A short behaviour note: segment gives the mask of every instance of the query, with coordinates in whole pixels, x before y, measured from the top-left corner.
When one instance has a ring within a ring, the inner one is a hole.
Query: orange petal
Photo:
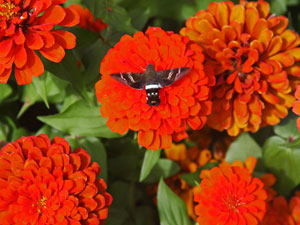
[[[259,18],[259,15],[257,9],[253,8],[247,8],[246,11],[246,29],[247,33],[248,33],[252,34],[253,30],[253,29]]]
[[[270,56],[270,59],[278,61],[283,67],[288,67],[294,64],[294,57],[289,54],[285,52],[283,52],[272,56],[271,58]]]
[[[226,25],[228,25],[229,21],[229,11],[228,6],[223,2],[219,2],[221,3],[217,4],[216,12],[215,14],[216,20],[219,26],[222,27]]]
[[[272,56],[277,53],[281,50],[283,41],[282,40],[280,36],[275,36],[271,41],[269,45],[267,50],[266,51],[266,56]]]
[[[233,22],[238,22],[240,24],[244,24],[245,22],[245,10],[244,6],[240,5],[235,5],[232,9],[230,16],[230,23]]]
[[[153,142],[154,136],[154,131],[150,130],[148,131],[139,131],[138,134],[138,143],[143,146],[148,146]]]

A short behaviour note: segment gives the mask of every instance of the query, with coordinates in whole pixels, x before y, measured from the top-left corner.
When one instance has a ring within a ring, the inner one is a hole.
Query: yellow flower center
[[[13,5],[15,4],[9,2],[5,2],[5,3],[0,4],[0,21],[5,20],[10,20],[17,14],[17,10],[16,5]]]
[[[43,196],[40,201],[36,204],[38,213],[40,213],[41,214],[43,209],[47,208],[46,207],[47,198],[44,196]],[[33,206],[34,208],[34,205]]]

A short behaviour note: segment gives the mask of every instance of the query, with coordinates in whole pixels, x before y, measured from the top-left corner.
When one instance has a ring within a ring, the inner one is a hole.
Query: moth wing
[[[145,84],[145,74],[143,73],[137,73],[128,72],[124,73],[117,73],[111,74],[111,77],[120,82],[130,87],[135,89],[139,89],[141,90],[144,88]]]
[[[158,75],[162,86],[169,86],[186,75],[190,72],[190,68],[188,67],[180,67],[182,68],[177,68],[166,70],[157,71],[157,73]]]

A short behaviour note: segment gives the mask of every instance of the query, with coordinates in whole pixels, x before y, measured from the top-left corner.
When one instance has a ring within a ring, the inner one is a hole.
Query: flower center
[[[232,196],[227,196],[227,200],[226,198],[225,203],[226,205],[228,210],[238,211],[238,207],[242,205],[242,204],[239,199],[236,199],[238,198],[234,195]]]
[[[45,210],[46,206],[47,199],[44,195],[39,202],[35,204],[37,208],[38,213],[40,213],[41,214],[44,208]]]
[[[0,4],[0,21],[5,20],[7,21],[12,19],[17,13],[19,11],[19,7],[15,7],[17,6],[10,2],[7,2]]]

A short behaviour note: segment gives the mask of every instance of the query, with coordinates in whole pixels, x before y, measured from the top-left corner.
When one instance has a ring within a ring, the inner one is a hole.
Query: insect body
[[[158,106],[160,103],[159,93],[159,89],[172,84],[176,81],[180,79],[184,76],[189,73],[190,69],[189,67],[183,67],[166,70],[156,71],[152,64],[148,64],[144,73],[136,73],[130,72],[110,74],[114,79],[132,88],[142,90],[145,88],[147,96],[147,104],[151,106]]]

